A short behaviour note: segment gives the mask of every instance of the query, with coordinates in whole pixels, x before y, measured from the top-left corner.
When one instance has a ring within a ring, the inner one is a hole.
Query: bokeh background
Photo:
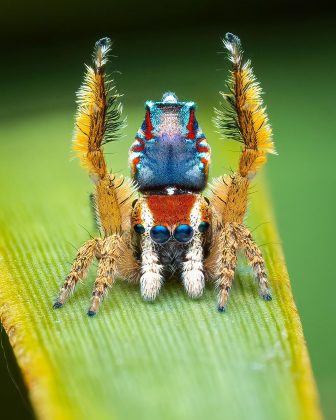
[[[11,158],[26,161],[20,154],[20,141],[33,142],[44,131],[44,142],[35,154],[45,161],[45,170],[56,159],[64,158],[63,151],[70,147],[74,109],[74,94],[82,78],[83,62],[89,62],[91,49],[96,39],[108,35],[115,40],[114,52],[118,57],[112,62],[118,87],[124,95],[123,102],[129,123],[123,142],[115,148],[111,145],[109,159],[114,170],[125,171],[127,150],[142,119],[144,100],[159,99],[165,90],[175,90],[181,99],[192,99],[198,103],[198,119],[214,149],[214,165],[228,169],[212,124],[213,108],[219,101],[218,91],[223,89],[227,69],[221,49],[221,37],[228,31],[239,34],[264,89],[279,157],[270,159],[266,172],[297,305],[300,313],[325,416],[328,420],[336,417],[336,346],[335,311],[336,281],[334,271],[336,229],[334,219],[336,202],[335,195],[336,116],[335,111],[336,86],[335,17],[327,2],[257,1],[226,2],[222,1],[191,2],[171,0],[167,2],[106,2],[67,1],[2,3],[0,16],[1,54],[0,81],[0,150],[9,141],[19,146]],[[32,416],[23,385],[6,337],[2,330],[0,356],[0,390],[2,410],[8,410],[12,418],[28,418]],[[50,134],[54,139],[59,131],[59,144],[48,144]],[[22,167],[22,177],[29,173],[29,159]],[[78,171],[85,184],[87,178]],[[0,183],[9,181],[4,176]]]

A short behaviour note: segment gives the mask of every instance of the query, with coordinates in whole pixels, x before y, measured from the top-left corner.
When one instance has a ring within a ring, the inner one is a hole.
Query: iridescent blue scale
[[[171,235],[167,227],[160,225],[155,225],[157,226],[153,226],[150,231],[150,235],[153,241],[160,244],[167,242]]]
[[[193,233],[193,229],[190,225],[184,224],[182,224],[177,227],[176,228],[174,232],[174,238],[179,242],[185,243],[190,241],[192,239],[194,232]]]

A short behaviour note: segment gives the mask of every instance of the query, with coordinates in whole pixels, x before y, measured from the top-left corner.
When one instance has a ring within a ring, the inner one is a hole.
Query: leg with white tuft
[[[141,294],[144,299],[148,301],[152,301],[156,298],[160,291],[163,281],[162,270],[163,268],[159,261],[159,257],[152,241],[150,237],[146,235],[142,240],[142,258],[140,284]]]
[[[203,264],[203,249],[200,234],[196,234],[190,245],[185,257],[182,267],[182,279],[185,289],[190,297],[195,298],[199,298],[203,293],[205,284],[205,280]]]

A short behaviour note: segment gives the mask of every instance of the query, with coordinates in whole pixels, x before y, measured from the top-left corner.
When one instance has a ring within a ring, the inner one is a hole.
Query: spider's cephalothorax
[[[215,280],[218,290],[218,310],[224,311],[236,268],[238,250],[244,252],[257,277],[261,295],[266,301],[271,299],[263,257],[244,222],[250,180],[266,160],[266,153],[274,153],[271,129],[260,97],[261,89],[253,74],[250,62],[243,63],[241,45],[238,37],[229,33],[223,42],[233,66],[228,83],[230,92],[222,94],[224,102],[216,117],[217,126],[226,137],[241,142],[243,146],[237,172],[223,176],[213,181],[209,199],[202,194],[207,184],[210,159],[210,148],[196,120],[194,102],[181,102],[173,92],[166,92],[159,102],[147,101],[144,121],[131,148],[129,157],[132,180],[122,178],[108,172],[102,146],[118,137],[118,132],[123,126],[119,97],[111,81],[105,76],[105,66],[111,43],[106,37],[96,43],[93,68],[88,67],[84,84],[78,94],[79,105],[74,136],[74,148],[83,166],[87,168],[95,185],[93,200],[97,222],[101,233],[100,237],[87,241],[80,249],[56,301],[54,308],[61,307],[79,280],[83,279],[94,257],[99,261],[96,280],[88,315],[94,315],[109,287],[117,276],[140,284],[141,293],[145,300],[155,300],[165,279],[174,272],[179,276],[188,294],[194,298],[201,297],[206,280]]]

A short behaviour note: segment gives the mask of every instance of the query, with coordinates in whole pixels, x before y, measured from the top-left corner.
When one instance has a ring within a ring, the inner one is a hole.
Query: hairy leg
[[[141,293],[142,297],[146,300],[151,301],[155,299],[159,293],[163,280],[162,272],[163,268],[159,261],[159,258],[152,242],[151,238],[148,236],[144,236],[142,240],[142,259],[141,270],[140,285]]]
[[[131,234],[126,234],[128,235],[123,235],[123,240],[124,246],[118,264],[118,272],[121,278],[125,279],[130,282],[134,283],[138,283],[140,278],[141,270],[141,264],[139,260],[135,256],[134,249],[132,243]]]
[[[109,288],[113,283],[116,276],[119,271],[118,268],[118,264],[124,247],[124,243],[122,239],[119,235],[112,235],[102,240],[100,244],[98,257],[99,261],[96,278],[92,295],[90,307],[88,311],[88,316],[94,316],[98,310],[101,303]]]
[[[220,235],[219,248],[218,275],[217,283],[218,293],[218,310],[224,313],[226,305],[230,289],[231,289],[237,263],[237,256],[236,256],[238,244],[233,225],[228,223],[223,226],[222,231],[218,234]]]
[[[258,280],[259,289],[261,294],[262,298],[268,301],[272,299],[271,292],[269,288],[264,259],[260,250],[256,243],[253,239],[251,234],[245,226],[241,225],[238,227],[239,231],[239,238],[240,246],[243,250],[246,256],[248,261],[252,268]]]
[[[182,265],[182,279],[185,289],[190,297],[195,298],[199,298],[203,294],[205,283],[204,271],[203,266],[203,251],[202,242],[199,234],[194,236],[194,238],[186,254],[185,259]]]
[[[65,281],[60,291],[57,299],[53,306],[55,310],[56,309],[61,307],[74,289],[76,285],[80,280],[84,278],[91,263],[96,254],[98,242],[97,238],[89,240],[80,248],[74,261],[70,272]]]

